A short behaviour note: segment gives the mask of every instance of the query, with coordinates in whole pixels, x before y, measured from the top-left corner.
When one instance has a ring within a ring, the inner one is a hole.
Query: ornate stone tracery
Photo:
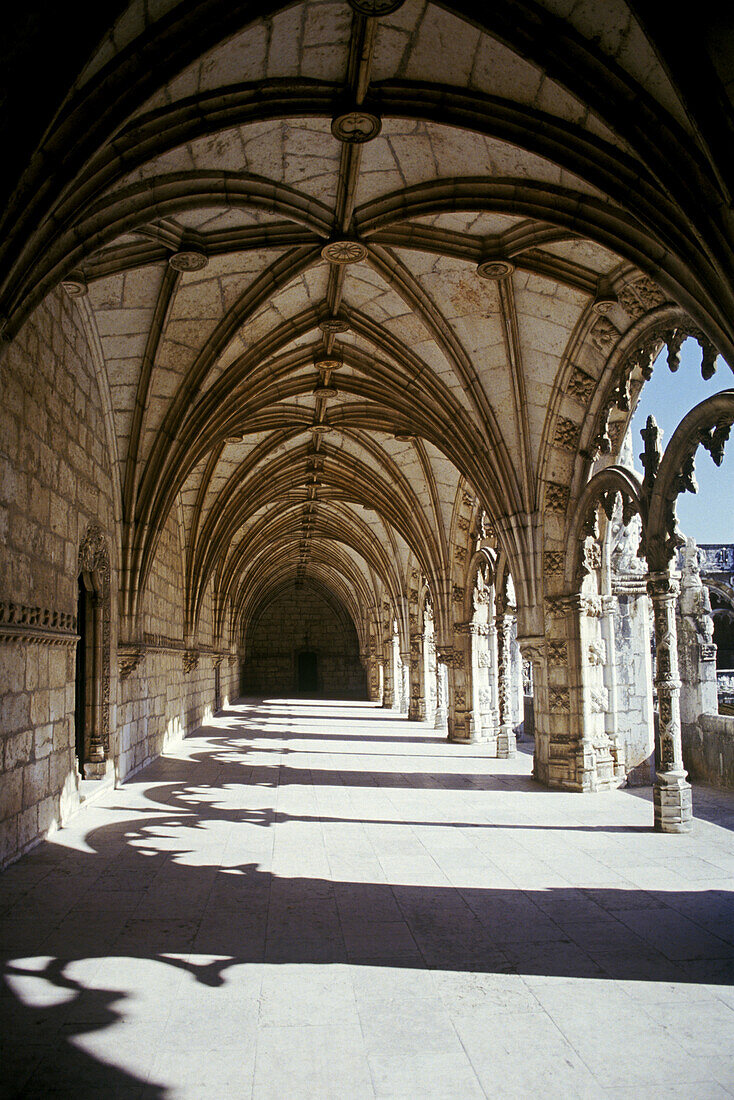
[[[101,664],[99,671],[99,707],[94,719],[90,736],[89,762],[96,763],[108,757],[110,746],[110,698],[111,642],[110,599],[111,571],[110,558],[107,540],[103,530],[98,524],[90,523],[80,546],[78,556],[78,572],[86,577],[93,594],[94,615],[99,633]]]

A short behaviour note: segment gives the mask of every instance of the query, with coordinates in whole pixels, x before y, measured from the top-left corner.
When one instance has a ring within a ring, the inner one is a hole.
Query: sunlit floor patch
[[[290,1098],[556,1096],[730,1095],[732,1063],[728,1053],[734,1023],[732,894],[734,798],[700,788],[693,793],[700,817],[688,837],[654,834],[648,791],[615,791],[593,796],[548,792],[531,781],[529,751],[504,761],[490,759],[481,745],[450,746],[438,732],[369,707],[307,701],[235,706],[117,790],[112,790],[0,878],[0,934],[6,977],[1,1006],[3,1086],[10,1096],[90,1096]]]

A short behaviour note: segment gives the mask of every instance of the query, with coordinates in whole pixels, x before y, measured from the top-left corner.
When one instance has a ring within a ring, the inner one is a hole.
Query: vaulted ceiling
[[[175,515],[186,553],[188,625],[193,631],[207,588],[241,622],[284,584],[305,575],[333,591],[356,618],[386,597],[396,604],[414,570],[445,583],[467,493],[493,517],[511,561],[524,553],[521,540],[511,541],[513,517],[542,511],[546,484],[581,485],[594,457],[590,445],[614,375],[609,364],[645,325],[676,303],[726,355],[734,350],[730,108],[710,58],[692,47],[687,68],[646,5],[546,2],[436,5],[418,0],[312,0],[297,4],[185,3],[131,3],[81,71],[8,202],[0,247],[0,307],[8,337],[59,281],[78,299],[104,368],[111,412],[126,575],[126,610],[133,620],[165,524]],[[570,447],[563,424],[577,427]]]

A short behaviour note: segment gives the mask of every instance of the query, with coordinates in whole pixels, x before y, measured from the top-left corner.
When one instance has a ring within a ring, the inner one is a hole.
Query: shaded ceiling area
[[[617,446],[630,409],[619,395],[620,365],[651,326],[689,318],[688,329],[726,354],[734,349],[729,101],[701,37],[692,39],[689,66],[676,68],[680,43],[661,33],[652,5],[519,3],[441,5],[412,0],[290,3],[131,3],[57,98],[55,120],[30,161],[21,160],[1,228],[0,308],[7,337],[59,281],[78,300],[104,377],[120,520],[124,619],[131,634],[162,532],[173,515],[185,554],[187,632],[194,635],[204,601],[212,594],[218,630],[243,640],[261,608],[297,581],[325,590],[348,612],[364,647],[368,621],[425,581],[435,595],[439,628],[450,627],[453,569],[484,513],[491,539],[508,556],[522,611],[536,599],[538,560],[533,534],[554,485],[562,512],[581,491],[604,439]],[[38,135],[52,115],[29,113]]]

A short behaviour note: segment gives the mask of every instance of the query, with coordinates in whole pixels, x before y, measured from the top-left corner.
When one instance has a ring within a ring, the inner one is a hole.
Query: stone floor
[[[479,746],[449,745],[427,726],[392,718],[363,704],[273,702],[234,706],[118,790],[107,790],[52,839],[0,876],[0,945],[7,975],[2,997],[0,1079],[7,1096],[244,1097],[266,1100],[456,1097],[721,1097],[734,1095],[734,922],[732,918],[734,797],[702,789],[694,792],[698,819],[689,837],[654,834],[649,792],[615,792],[586,796],[548,792],[531,781],[528,751],[509,761],[490,760]]]

